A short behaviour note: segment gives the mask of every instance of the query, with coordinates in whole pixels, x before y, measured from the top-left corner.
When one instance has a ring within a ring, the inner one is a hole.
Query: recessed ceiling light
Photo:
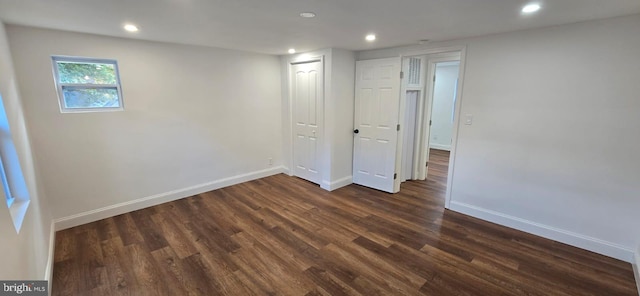
[[[368,41],[372,41],[376,40],[376,35],[374,34],[370,34],[368,35],[364,38]]]
[[[316,16],[316,14],[312,12],[304,12],[300,13],[300,16],[306,18],[312,18]]]
[[[288,51],[289,54],[293,54],[297,52],[296,51],[294,48],[290,48]]]
[[[137,32],[139,30],[138,27],[132,24],[126,24],[125,26],[124,24],[124,29],[129,32]]]
[[[541,9],[541,6],[539,4],[533,3],[534,4],[529,4],[523,7],[521,12],[527,14],[536,12]]]

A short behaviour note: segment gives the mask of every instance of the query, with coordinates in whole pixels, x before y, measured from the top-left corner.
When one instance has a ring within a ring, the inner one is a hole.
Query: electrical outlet
[[[268,165],[271,166],[273,165],[273,158],[268,158]]]

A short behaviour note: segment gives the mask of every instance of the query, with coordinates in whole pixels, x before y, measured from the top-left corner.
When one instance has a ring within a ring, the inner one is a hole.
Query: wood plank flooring
[[[52,295],[637,295],[630,264],[449,211],[443,209],[448,159],[448,152],[434,151],[431,155],[428,181],[405,181],[400,193],[391,195],[354,184],[329,193],[301,179],[278,175],[237,185],[57,232]]]

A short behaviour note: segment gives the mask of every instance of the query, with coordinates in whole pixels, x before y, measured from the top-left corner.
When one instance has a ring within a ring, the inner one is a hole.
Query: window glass
[[[58,57],[54,56],[53,61],[55,80],[57,88],[61,112],[105,111],[118,110],[123,110],[122,95],[117,64],[115,60],[94,59],[73,57]]]

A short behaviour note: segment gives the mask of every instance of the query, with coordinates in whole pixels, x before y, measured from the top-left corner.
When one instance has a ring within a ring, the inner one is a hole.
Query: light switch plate
[[[471,114],[466,114],[465,117],[465,125],[472,125],[473,121],[473,115]]]

